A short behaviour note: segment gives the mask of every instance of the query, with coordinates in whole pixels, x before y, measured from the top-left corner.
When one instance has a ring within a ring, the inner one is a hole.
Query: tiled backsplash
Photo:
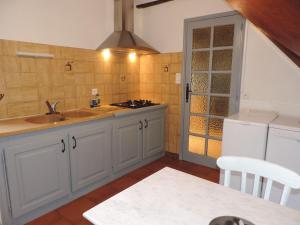
[[[129,61],[127,56],[117,55],[112,55],[109,60],[104,60],[101,53],[91,50],[45,45],[3,40],[0,40],[0,92],[6,95],[0,103],[0,118],[7,118],[30,115],[45,113],[47,110],[45,100],[54,101],[59,101],[58,110],[60,111],[84,107],[88,107],[92,88],[98,88],[102,104],[109,104],[113,102],[125,101],[129,99],[149,99],[156,102],[169,104],[166,114],[166,151],[178,153],[180,146],[180,100],[181,86],[175,83],[175,77],[176,73],[181,72],[182,53],[178,53],[151,55],[138,57],[135,62]],[[50,53],[54,55],[54,59],[28,58],[15,56],[17,51],[23,51],[41,53]],[[67,62],[72,62],[72,71],[66,71],[65,66]]]
[[[0,92],[6,95],[0,103],[0,118],[5,118],[43,113],[47,111],[45,100],[54,101],[59,101],[58,110],[65,110],[79,108],[88,106],[91,95],[91,88],[98,88],[102,104],[109,104],[111,103],[139,97],[139,58],[134,62],[130,62],[126,56],[112,55],[110,59],[105,61],[100,53],[92,50],[79,49],[19,42],[3,40],[0,40]],[[15,56],[17,51],[22,51],[42,53],[50,53],[54,55],[54,59],[28,58]],[[72,71],[65,71],[65,65],[68,62],[72,62]]]
[[[181,110],[181,85],[175,83],[176,73],[181,73],[182,53],[172,53],[170,54],[163,54],[143,56],[140,59],[140,92],[141,98],[154,100],[152,101],[157,102],[164,103],[168,104],[168,108],[166,114],[166,127],[165,132],[166,150],[174,153],[178,153],[180,148],[180,132]]]

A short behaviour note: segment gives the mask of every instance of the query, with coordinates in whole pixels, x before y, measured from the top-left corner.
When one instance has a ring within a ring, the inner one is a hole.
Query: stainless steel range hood
[[[111,51],[125,53],[134,51],[138,54],[155,54],[159,52],[153,48],[140,38],[133,33],[134,27],[134,4],[133,0],[114,0],[114,32],[96,49],[99,50],[110,49]]]

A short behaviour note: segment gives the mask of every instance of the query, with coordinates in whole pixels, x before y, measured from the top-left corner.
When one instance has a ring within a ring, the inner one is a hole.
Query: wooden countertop
[[[105,119],[113,117],[115,112],[121,112],[131,110],[118,107],[112,106],[103,106],[93,109],[85,108],[77,110],[92,112],[95,115],[84,117],[78,118],[72,117],[74,118],[66,118],[65,120],[57,122],[40,124],[29,122],[25,120],[34,116],[6,119],[0,120],[0,137],[4,137],[16,135],[36,131],[52,128],[75,124],[94,120]]]
[[[39,124],[26,121],[29,118],[36,117],[34,116],[24,117],[0,120],[0,138],[22,134],[35,131],[44,130],[52,128],[75,124],[90,121],[110,118],[115,117],[119,117],[139,113],[150,111],[168,107],[164,104],[153,106],[143,108],[135,109],[123,108],[115,106],[106,105],[91,109],[89,108],[84,108],[70,111],[78,111],[76,110],[91,112],[95,115],[84,117],[67,117],[65,120],[57,122]],[[63,113],[70,112],[68,111],[62,112]],[[35,116],[40,116],[39,114]]]

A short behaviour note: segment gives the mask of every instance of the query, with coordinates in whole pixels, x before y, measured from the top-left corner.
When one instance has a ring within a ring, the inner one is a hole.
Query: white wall
[[[246,37],[242,83],[241,98],[241,108],[256,108],[275,111],[284,114],[296,116],[300,117],[300,69],[275,45],[249,22],[247,22],[246,31]]]
[[[113,0],[0,0],[0,39],[5,39],[31,42],[83,48],[94,49],[113,31]]]
[[[136,9],[135,20],[136,21],[135,28],[135,33],[142,37],[144,39],[151,45],[162,53],[169,52],[179,52],[183,51],[183,33],[184,19],[228,11],[232,10],[224,0],[177,0],[144,9]],[[140,0],[136,3],[144,2],[148,2],[145,0]]]
[[[277,111],[282,114],[287,114],[300,117],[300,69],[267,38],[250,23],[247,21],[243,69],[242,78],[241,101],[240,108],[252,108]],[[136,24],[136,32],[145,40],[158,50],[162,52],[177,52],[182,51],[183,45],[183,19],[188,18],[228,11],[232,10],[224,0],[177,0],[154,7],[137,11],[136,16],[140,23]]]

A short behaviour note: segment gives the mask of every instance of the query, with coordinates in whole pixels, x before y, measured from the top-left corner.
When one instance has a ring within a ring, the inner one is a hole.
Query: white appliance
[[[279,116],[278,118],[271,122],[269,126],[270,126],[268,139],[266,160],[281,165],[294,171],[300,174],[300,118],[296,118],[283,116]],[[300,210],[300,190],[292,190],[291,194],[287,203],[287,206]],[[270,200],[272,201],[279,202],[283,188],[283,186],[278,183],[274,183],[271,191]]]
[[[267,139],[268,133],[268,124],[277,117],[277,114],[273,112],[261,111],[247,110],[231,116],[224,120],[223,132],[222,145],[222,155],[241,156],[261,159],[265,159]],[[230,182],[230,187],[235,189],[240,190],[241,178],[241,174],[235,173],[233,171]],[[246,193],[252,193],[254,176],[248,175],[247,180],[247,184]],[[220,183],[223,184],[224,176],[223,172],[221,172],[220,179]]]

